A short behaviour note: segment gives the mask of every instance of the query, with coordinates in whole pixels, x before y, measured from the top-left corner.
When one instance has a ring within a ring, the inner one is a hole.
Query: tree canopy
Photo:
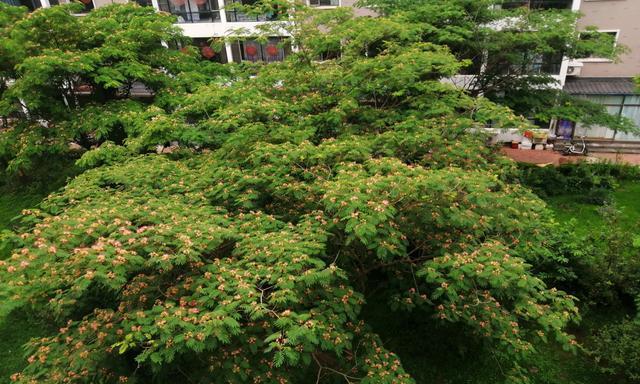
[[[148,101],[132,93],[136,86],[143,89],[143,94],[157,95],[158,102],[202,82],[216,81],[217,74],[222,72],[216,64],[200,61],[194,51],[181,51],[166,49],[162,42],[186,41],[171,16],[157,13],[153,8],[130,5],[99,8],[82,17],[74,16],[78,4],[58,6],[38,10],[28,15],[20,8],[2,3],[0,13],[8,21],[0,25],[0,41],[2,52],[0,71],[0,116],[18,117],[9,129],[0,133],[0,163],[13,172],[25,172],[50,155],[60,155],[69,151],[69,143],[75,143],[86,150],[107,140],[122,143],[126,136],[123,119],[127,113],[143,109]]]
[[[610,34],[598,33],[595,25],[581,31],[576,28],[580,14],[569,9],[571,1],[567,1],[564,8],[560,6],[562,1],[550,2],[544,7],[533,6],[527,2],[518,7],[513,6],[505,7],[506,3],[519,3],[502,0],[414,0],[405,1],[385,0],[360,0],[361,5],[371,7],[404,23],[410,23],[418,28],[420,39],[449,47],[458,60],[466,61],[467,65],[463,72],[467,77],[457,81],[472,94],[485,96],[495,102],[509,107],[519,114],[547,123],[553,119],[563,119],[579,122],[586,126],[597,125],[607,126],[622,131],[634,131],[638,129],[631,120],[612,116],[600,105],[562,93],[558,78],[563,59],[570,60],[591,57],[615,59],[628,48],[615,42]]]
[[[557,226],[538,197],[512,180],[512,164],[486,145],[486,137],[474,129],[486,125],[526,127],[528,123],[505,107],[444,82],[464,67],[446,41],[426,41],[415,31],[421,24],[395,18],[355,18],[346,11],[317,13],[300,8],[287,25],[298,48],[285,62],[227,69],[197,61],[194,54],[154,47],[152,43],[180,37],[167,16],[133,5],[113,5],[68,22],[78,25],[111,25],[110,33],[82,38],[60,34],[70,41],[70,52],[45,45],[33,61],[54,64],[67,56],[69,78],[51,76],[60,83],[43,90],[69,90],[56,104],[39,104],[41,95],[29,93],[28,82],[45,81],[24,65],[17,66],[22,74],[3,96],[34,105],[13,132],[41,127],[61,144],[73,138],[41,118],[56,113],[55,122],[99,138],[98,146],[84,154],[79,163],[88,170],[22,217],[19,233],[5,233],[2,240],[14,249],[10,258],[0,262],[0,314],[27,306],[57,326],[50,336],[33,340],[28,347],[28,367],[12,379],[22,383],[192,382],[197,383],[300,383],[307,382],[414,383],[413,379],[363,316],[363,308],[382,297],[389,309],[450,324],[479,344],[504,368],[504,382],[526,382],[539,346],[550,340],[571,351],[576,343],[565,327],[579,318],[573,297],[548,285],[560,272],[561,262],[546,234]],[[157,94],[152,104],[121,96],[122,87],[140,79]],[[67,7],[38,11],[15,25],[18,31],[38,18],[68,17]],[[73,81],[92,86],[91,103],[74,105]],[[337,59],[317,61],[315,56],[337,46],[342,50]],[[176,140],[181,148],[168,155],[149,152]],[[120,128],[124,139],[111,141]]]

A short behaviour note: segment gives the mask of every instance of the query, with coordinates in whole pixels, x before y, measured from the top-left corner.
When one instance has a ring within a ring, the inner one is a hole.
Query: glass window
[[[624,102],[625,105],[640,105],[640,96],[632,95],[634,96],[626,96]]]
[[[202,38],[194,38],[193,41],[194,46],[198,48],[203,59],[224,64],[228,62],[225,45],[223,44],[219,47],[214,46],[214,45],[210,39]]]
[[[634,95],[623,95],[619,96],[613,95],[585,95],[581,97],[587,100],[604,105],[607,110],[611,115],[618,116],[624,116],[629,118],[634,121],[640,128],[640,96]]]
[[[586,95],[581,98],[600,104],[614,106],[621,106],[626,96],[598,95]]]
[[[258,15],[244,13],[237,9],[232,6],[226,10],[227,22],[251,22],[272,21],[277,19],[277,8],[273,8],[273,11]],[[255,4],[257,0],[226,0],[227,5],[237,4],[245,6],[251,6]]]
[[[220,22],[220,12],[218,8],[217,0],[159,0],[159,7],[161,11],[168,12],[178,17],[178,23],[216,22]]]
[[[604,32],[602,31],[584,31],[580,33],[580,46],[576,56],[583,58],[589,58],[596,59],[609,56],[614,52],[617,39],[617,32],[613,31]],[[603,47],[605,47],[605,51],[603,51]]]
[[[233,61],[238,62],[245,61],[258,62],[274,62],[283,61],[286,56],[290,53],[289,45],[281,46],[282,38],[274,37],[269,39],[266,43],[261,43],[254,40],[248,40],[236,42],[232,44]]]
[[[312,6],[339,6],[339,0],[309,0],[309,5]]]
[[[623,117],[624,116],[627,117],[634,121],[636,125],[640,127],[640,106],[624,106],[621,113]]]

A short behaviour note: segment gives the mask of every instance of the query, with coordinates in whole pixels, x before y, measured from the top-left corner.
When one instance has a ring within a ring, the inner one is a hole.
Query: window
[[[159,7],[161,11],[168,12],[178,17],[178,23],[218,22],[220,21],[220,12],[218,8],[217,0],[159,0]]]
[[[591,61],[603,61],[607,62],[611,61],[608,57],[614,53],[618,37],[619,31],[585,31],[580,33],[580,43],[578,49],[577,57],[581,57],[582,60]]]
[[[309,5],[312,6],[339,6],[339,0],[309,0]]]
[[[27,7],[30,11],[34,11],[36,9],[41,7],[41,5],[40,0],[0,0],[1,1],[9,5],[16,6],[23,6]]]
[[[203,59],[224,64],[228,62],[225,45],[223,43],[220,47],[214,47],[210,40],[205,38],[192,38],[193,44],[198,48]]]
[[[237,4],[243,6],[251,6],[255,4],[257,0],[227,0],[226,4],[230,6],[226,9],[227,22],[251,22],[272,21],[277,19],[277,9],[275,8],[270,12],[263,14],[256,15],[254,14],[245,13],[238,9],[233,7],[233,4]]]
[[[94,9],[94,5],[92,0],[80,0],[80,3],[84,5],[84,9],[80,12],[84,13],[88,12]]]
[[[504,65],[501,69],[504,74],[521,75],[538,75],[542,74],[553,75],[559,75],[563,58],[563,53],[548,54],[544,54],[532,52],[523,52],[518,54],[514,53],[508,53],[508,57],[504,58],[498,53],[493,54],[489,58],[495,65],[501,63],[504,59]]]
[[[640,96],[636,95],[584,95],[580,97],[599,104],[604,105],[610,114],[616,116],[622,116],[627,117],[634,121],[639,128],[640,126]]]
[[[276,37],[272,37],[265,43],[261,43],[254,40],[248,40],[236,42],[232,44],[233,61],[236,62],[246,61],[257,62],[274,62],[283,61],[286,56],[290,53],[290,49],[288,45],[282,46],[282,38]]]

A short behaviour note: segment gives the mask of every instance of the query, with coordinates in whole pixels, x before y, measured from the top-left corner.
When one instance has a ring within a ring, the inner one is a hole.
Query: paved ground
[[[513,149],[505,147],[502,150],[506,155],[516,161],[544,165],[558,165],[563,163],[583,161],[596,161],[607,160],[615,162],[622,162],[636,165],[640,165],[640,154],[597,153],[593,153],[589,157],[579,156],[564,156],[555,151],[547,151],[525,150]]]

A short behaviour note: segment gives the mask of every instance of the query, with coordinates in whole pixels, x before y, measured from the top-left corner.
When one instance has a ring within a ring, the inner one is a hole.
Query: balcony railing
[[[227,22],[256,22],[273,21],[277,19],[277,15],[275,13],[271,14],[253,15],[246,14],[237,10],[227,10],[226,12]]]
[[[256,4],[256,0],[226,0],[227,9],[226,10],[226,17],[228,22],[257,22],[272,21],[276,20],[278,16],[275,10],[272,12],[264,14],[251,14],[243,12],[248,7],[250,7]]]
[[[23,6],[27,7],[30,11],[34,11],[36,9],[41,7],[42,6],[39,0],[0,0],[1,1],[9,5],[16,6]]]
[[[525,7],[523,8],[538,9],[571,9],[573,0],[505,0],[501,5],[501,9],[511,9]]]
[[[330,6],[339,6],[339,0],[309,0],[309,5],[313,7]]]
[[[217,8],[217,0],[159,0],[159,6],[160,10],[171,14],[177,16],[179,23],[221,22],[220,12]]]

